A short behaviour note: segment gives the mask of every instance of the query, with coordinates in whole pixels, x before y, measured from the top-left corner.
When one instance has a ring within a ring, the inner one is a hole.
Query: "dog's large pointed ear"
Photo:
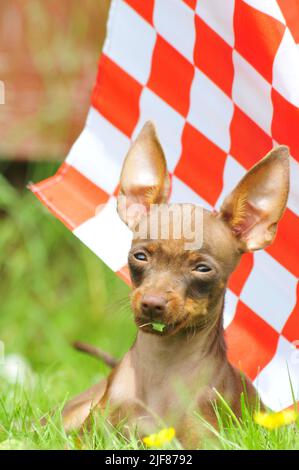
[[[132,145],[125,159],[122,170],[120,180],[120,189],[118,197],[118,213],[122,220],[132,229],[136,223],[140,220],[141,216],[149,210],[151,204],[159,204],[166,201],[169,191],[169,177],[166,164],[165,156],[155,130],[153,123],[149,121],[143,127],[135,141]]]
[[[264,248],[272,242],[275,236],[278,223],[285,209],[287,201],[289,189],[289,152],[287,146],[279,146],[271,151],[246,174],[228,197],[224,201],[220,210],[220,217],[227,222],[233,232],[239,240],[241,250],[246,251],[252,251]]]

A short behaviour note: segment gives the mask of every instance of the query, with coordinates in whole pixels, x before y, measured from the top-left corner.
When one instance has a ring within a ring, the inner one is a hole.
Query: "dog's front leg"
[[[105,393],[107,385],[107,379],[103,379],[102,381],[88,389],[68,402],[66,404],[62,412],[62,418],[63,426],[66,432],[78,430],[82,427],[84,423],[90,414],[91,411],[96,404],[100,402]]]

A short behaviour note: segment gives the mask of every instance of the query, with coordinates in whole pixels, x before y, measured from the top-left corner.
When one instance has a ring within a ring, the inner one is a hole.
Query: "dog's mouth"
[[[171,335],[175,333],[180,329],[184,322],[182,320],[175,322],[170,323],[166,323],[161,321],[150,321],[147,319],[141,318],[137,318],[136,323],[139,329],[144,332],[154,334],[160,336],[164,336]]]

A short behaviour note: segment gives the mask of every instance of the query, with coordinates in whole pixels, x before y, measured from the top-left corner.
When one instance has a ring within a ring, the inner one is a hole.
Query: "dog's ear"
[[[144,126],[129,150],[124,162],[120,179],[120,189],[118,199],[118,213],[122,220],[132,229],[136,223],[140,220],[141,216],[149,210],[151,204],[159,204],[166,201],[169,191],[169,177],[163,150],[156,134],[155,128],[152,122],[148,121]]]
[[[264,248],[272,242],[275,236],[278,223],[285,209],[287,201],[289,189],[289,152],[287,146],[279,146],[267,154],[264,158],[251,168],[228,197],[224,201],[220,210],[220,217],[228,223],[231,229],[240,242],[240,248],[244,251],[252,251]]]

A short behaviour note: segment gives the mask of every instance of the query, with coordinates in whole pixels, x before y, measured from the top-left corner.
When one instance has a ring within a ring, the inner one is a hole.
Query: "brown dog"
[[[228,362],[223,327],[223,313],[225,292],[228,279],[237,266],[243,253],[264,248],[273,241],[279,220],[285,209],[289,187],[289,157],[287,147],[278,146],[249,171],[223,203],[219,213],[213,213],[206,210],[198,211],[194,205],[167,205],[163,217],[151,217],[161,206],[166,201],[169,190],[169,180],[164,154],[152,124],[147,122],[125,159],[121,176],[118,210],[120,216],[133,232],[133,241],[128,260],[133,287],[132,306],[138,330],[136,341],[130,350],[113,370],[107,379],[73,400],[64,408],[63,417],[66,430],[82,425],[92,409],[100,410],[109,405],[109,419],[114,425],[124,418],[142,434],[152,432],[159,427],[159,419],[176,429],[178,437],[184,445],[195,446],[199,439],[198,418],[194,417],[196,411],[215,426],[216,420],[213,405],[219,392],[229,403],[236,415],[240,416],[240,397],[244,389],[244,380],[250,404],[256,400],[256,393],[251,382]],[[187,228],[197,227],[195,218],[200,214],[201,245],[197,247],[186,249],[187,240],[182,230],[183,218],[178,221],[174,214],[174,209],[188,207]],[[178,229],[182,236],[178,237],[172,234]],[[161,331],[155,330],[156,321]],[[167,232],[168,238],[162,237]]]

